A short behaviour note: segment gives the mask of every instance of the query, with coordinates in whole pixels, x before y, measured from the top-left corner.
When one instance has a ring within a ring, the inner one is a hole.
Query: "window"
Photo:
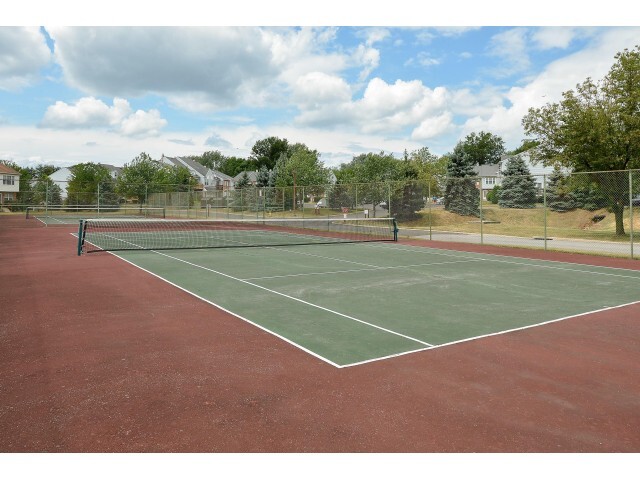
[[[494,185],[495,183],[495,178],[493,177],[486,177],[485,179],[485,183],[488,185]]]
[[[14,185],[15,183],[15,176],[11,175],[3,175],[3,185]]]

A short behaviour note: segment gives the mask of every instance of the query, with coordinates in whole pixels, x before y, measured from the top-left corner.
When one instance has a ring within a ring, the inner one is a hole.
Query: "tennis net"
[[[382,241],[397,241],[397,226],[394,218],[338,219],[334,218],[310,219],[260,219],[222,220],[173,220],[151,219],[113,219],[100,218],[80,220],[79,224],[78,241],[78,255],[99,251],[185,249],[274,246]]]
[[[165,218],[165,209],[161,207],[118,206],[105,206],[99,207],[93,206],[89,207],[85,206],[31,206],[26,208],[26,218],[57,220],[63,223],[68,220],[75,222],[81,219],[92,218]]]

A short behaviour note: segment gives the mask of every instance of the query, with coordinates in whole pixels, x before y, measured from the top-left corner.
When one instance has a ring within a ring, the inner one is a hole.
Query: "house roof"
[[[115,173],[119,173],[122,171],[122,167],[119,167],[109,164],[100,163],[99,165],[100,165],[108,169],[110,173],[117,172]]]
[[[493,164],[477,166],[475,169],[476,175],[483,177],[494,177],[500,175],[500,171],[501,163],[496,163],[498,164]]]
[[[232,177],[221,172],[217,170],[209,170],[212,172],[213,176],[218,178],[222,180],[228,180],[232,182],[236,181],[235,180],[234,177]]]
[[[185,157],[168,157],[163,155],[161,162],[167,161],[177,166],[182,167],[186,167],[190,170],[195,172],[202,176],[206,176],[209,169],[203,165],[189,158]]]
[[[246,172],[250,182],[257,182],[257,177],[258,173],[255,171],[244,171],[242,172],[241,172],[233,178],[236,182],[240,180]]]
[[[1,174],[21,175],[19,174],[21,173],[12,168],[2,163],[0,163],[0,174]]]

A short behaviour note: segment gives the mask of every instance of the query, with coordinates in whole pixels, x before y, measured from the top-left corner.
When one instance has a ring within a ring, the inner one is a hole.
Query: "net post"
[[[393,241],[396,242],[398,241],[398,234],[399,230],[396,219],[394,218],[392,219],[393,227],[393,237],[394,235]]]
[[[81,256],[82,252],[83,242],[84,238],[85,222],[84,220],[80,220],[79,223],[78,237],[77,252],[77,256]]]

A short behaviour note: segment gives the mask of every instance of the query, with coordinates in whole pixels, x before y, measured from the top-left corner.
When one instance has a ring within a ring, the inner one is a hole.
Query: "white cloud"
[[[532,39],[537,48],[544,50],[556,48],[564,49],[567,48],[575,37],[576,33],[574,28],[570,27],[543,27],[536,30],[532,35]]]
[[[442,62],[440,60],[431,56],[426,52],[420,52],[417,58],[417,62],[421,65],[425,67],[428,67],[438,65]]]
[[[161,129],[166,126],[167,121],[161,118],[159,110],[152,109],[147,112],[139,110],[123,119],[119,127],[118,131],[126,136],[155,136],[159,135]]]
[[[418,141],[431,139],[452,131],[455,127],[453,121],[452,113],[447,111],[437,116],[431,117],[422,121],[411,133],[411,138]]]
[[[206,95],[208,103],[217,107],[224,107],[236,104],[247,91],[265,88],[279,72],[274,67],[271,46],[259,28],[203,28],[189,27],[175,28],[145,27],[129,28],[125,27],[93,28],[77,27],[69,28],[55,27],[47,29],[56,43],[56,59],[64,71],[65,79],[70,85],[94,95],[133,96],[146,94],[150,92],[175,96],[185,93],[193,93]]]
[[[309,108],[316,109],[322,106],[330,106],[349,101],[351,97],[351,93],[349,85],[342,78],[320,72],[312,72],[300,77],[293,86],[293,93],[292,98],[299,108],[305,110]]]
[[[501,58],[503,63],[492,71],[496,77],[504,77],[523,72],[530,67],[531,64],[528,52],[527,36],[528,32],[526,28],[517,27],[504,31],[493,36],[490,43],[489,49],[489,53],[494,56]]]
[[[93,97],[80,98],[73,106],[59,100],[47,109],[40,126],[45,128],[62,129],[80,129],[107,128],[126,136],[155,136],[168,122],[160,117],[160,111],[154,110],[144,111],[140,110],[133,112],[128,101],[121,98],[115,98],[111,107],[102,101]]]
[[[459,105],[467,104],[477,109],[475,112],[467,111],[470,116],[465,122],[463,132],[483,130],[502,135],[507,143],[515,146],[525,137],[521,123],[529,108],[538,107],[551,102],[560,101],[562,92],[574,89],[576,85],[583,82],[588,76],[597,81],[606,75],[615,61],[614,57],[617,52],[636,44],[640,34],[640,28],[629,27],[608,30],[581,50],[550,63],[536,76],[523,86],[515,86],[502,93],[498,90],[494,90],[494,95],[475,95],[469,92],[455,102]],[[484,103],[473,102],[472,97],[483,98]],[[508,102],[506,106],[504,100]]]
[[[361,65],[363,68],[359,77],[361,81],[365,79],[379,66],[380,60],[380,54],[378,50],[371,47],[367,47],[363,45],[359,45],[353,54],[353,58],[356,64]]]
[[[35,81],[40,70],[50,63],[51,53],[47,46],[44,38],[37,27],[0,27],[0,89],[14,91],[22,89]]]

